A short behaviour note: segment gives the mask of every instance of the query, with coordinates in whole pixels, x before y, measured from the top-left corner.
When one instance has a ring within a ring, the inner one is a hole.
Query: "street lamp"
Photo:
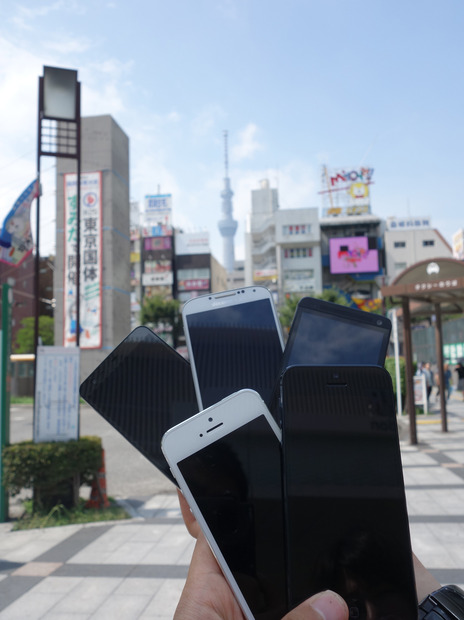
[[[38,134],[37,163],[38,180],[40,184],[40,166],[41,156],[48,156],[75,159],[77,163],[77,186],[76,237],[77,241],[76,254],[76,346],[79,347],[80,325],[80,193],[81,147],[80,83],[77,78],[77,71],[57,67],[43,66],[43,77],[39,77]],[[36,232],[35,293],[36,306],[35,319],[35,350],[37,362],[37,353],[39,326],[39,269],[40,255],[39,251],[40,233],[40,193],[37,199]]]

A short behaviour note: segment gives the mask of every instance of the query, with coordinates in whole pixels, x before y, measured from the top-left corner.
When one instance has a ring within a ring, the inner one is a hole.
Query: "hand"
[[[197,540],[192,558],[186,583],[176,610],[174,620],[244,620],[243,614],[202,533],[198,531]],[[343,599],[333,592],[328,591],[315,595],[287,614],[283,620],[348,620],[348,609]]]

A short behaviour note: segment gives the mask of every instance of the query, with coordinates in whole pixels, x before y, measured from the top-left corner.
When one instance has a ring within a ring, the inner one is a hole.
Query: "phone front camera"
[[[209,420],[207,421],[212,422],[213,420],[213,418],[211,417],[207,419]]]
[[[381,319],[377,320],[377,325],[380,326],[382,325],[382,321],[380,320]]]
[[[203,437],[203,434],[201,433],[200,432],[199,437]]]

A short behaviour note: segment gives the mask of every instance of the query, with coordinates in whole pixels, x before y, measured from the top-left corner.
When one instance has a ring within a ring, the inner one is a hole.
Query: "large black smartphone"
[[[388,318],[372,313],[309,297],[303,297],[298,304],[290,330],[283,357],[282,371],[289,366],[299,364],[323,365],[328,364],[365,364],[383,366],[388,348],[391,330],[391,322]]]
[[[293,366],[286,370],[281,381],[284,489],[286,516],[289,600],[293,607],[314,593],[330,588],[344,597],[348,604],[351,618],[368,619],[393,618],[403,620],[417,618],[417,606],[408,520],[393,392],[390,376],[384,368],[372,366]]]
[[[161,439],[166,430],[198,412],[195,390],[189,362],[148,328],[141,326],[133,330],[88,377],[80,386],[80,395],[153,464],[175,484],[176,482],[161,450]]]
[[[337,364],[365,364],[383,366],[388,348],[391,331],[391,321],[386,317],[334,303],[310,297],[304,297],[298,303],[283,354],[281,366],[272,397],[267,403],[274,417],[278,418],[280,382],[282,374],[287,367],[299,364],[314,365]]]

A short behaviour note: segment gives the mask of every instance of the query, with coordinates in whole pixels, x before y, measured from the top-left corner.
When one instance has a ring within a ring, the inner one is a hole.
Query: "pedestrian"
[[[430,396],[434,383],[434,376],[432,371],[430,362],[427,362],[423,365],[422,370],[422,374],[424,374],[426,381],[426,390],[427,404],[429,401]]]
[[[446,401],[448,401],[452,390],[451,381],[452,374],[448,363],[445,363],[443,368],[444,384],[444,394]],[[437,387],[436,397],[438,398],[440,393],[441,386],[440,385],[440,374],[437,372],[435,376],[435,383]]]
[[[461,360],[459,360],[455,368],[455,372],[456,372],[458,376],[457,391],[462,393],[461,394],[462,400],[464,400],[464,367]]]

